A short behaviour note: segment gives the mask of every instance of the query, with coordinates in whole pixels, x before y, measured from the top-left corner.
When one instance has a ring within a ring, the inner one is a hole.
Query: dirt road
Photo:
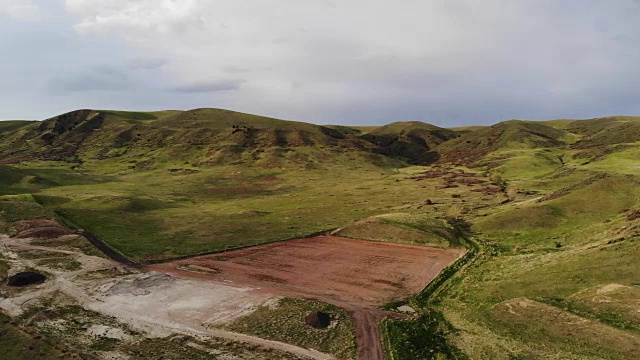
[[[176,276],[220,282],[237,286],[252,286],[259,292],[317,300],[341,307],[348,311],[354,319],[356,335],[357,360],[382,360],[384,356],[378,322],[388,316],[398,316],[381,310],[378,307],[390,301],[408,297],[419,291],[427,284],[445,267],[463,253],[463,249],[438,249],[416,246],[374,242],[349,239],[331,236],[320,236],[312,238],[300,239],[243,249],[146,266],[144,269],[168,273]]]
[[[110,304],[108,300],[117,296],[101,297],[95,293],[87,291],[87,280],[79,281],[77,278],[92,271],[112,268],[121,264],[109,259],[87,255],[80,252],[32,245],[25,239],[17,239],[4,236],[0,236],[0,250],[11,259],[21,262],[21,266],[26,266],[36,269],[40,268],[35,261],[18,258],[12,250],[36,250],[62,254],[72,256],[82,264],[83,269],[75,271],[55,271],[53,279],[19,296],[0,300],[0,307],[13,316],[18,316],[22,311],[22,307],[36,298],[47,296],[55,292],[59,291],[72,298],[80,304],[87,308],[110,316],[114,316],[130,325],[138,326],[143,323],[148,328],[162,328],[168,334],[175,332],[199,336],[208,336],[257,345],[287,352],[303,358],[315,360],[334,360],[333,356],[316,351],[281,342],[263,339],[258,337],[223,330],[206,328],[199,323],[184,321],[190,317],[181,316],[179,311],[175,310],[167,314],[161,312],[166,310],[166,306],[161,306],[156,314],[152,312],[136,317],[135,308],[127,310],[127,302],[122,303]],[[193,284],[197,288],[206,288],[211,285],[208,281],[206,284]],[[139,299],[138,303],[142,303],[145,308],[153,308],[143,299]],[[161,289],[149,289],[154,292],[150,295],[156,296]],[[193,308],[186,308],[186,313],[192,312]],[[126,299],[130,303],[136,303],[130,299]],[[111,311],[116,307],[118,311]],[[202,315],[195,314],[197,318]],[[51,273],[51,269],[46,270]],[[216,292],[221,289],[216,288]]]
[[[373,242],[328,236],[312,237],[146,266],[136,272],[160,272],[186,280],[173,283],[164,288],[151,289],[153,296],[146,298],[133,298],[127,294],[107,297],[94,293],[88,293],[86,285],[80,286],[75,278],[90,271],[109,268],[120,264],[112,260],[91,256],[78,252],[28,244],[26,240],[0,237],[0,244],[19,250],[40,250],[70,255],[83,264],[83,270],[71,272],[57,272],[55,281],[41,290],[43,294],[59,290],[72,297],[88,308],[109,315],[118,317],[130,323],[144,324],[149,329],[163,328],[186,333],[190,332],[254,344],[284,351],[303,357],[321,360],[334,358],[329,355],[292,345],[228,331],[203,327],[204,318],[211,323],[241,314],[245,303],[260,303],[261,296],[287,296],[321,301],[346,309],[353,318],[356,335],[356,359],[361,360],[382,360],[384,356],[379,327],[380,321],[387,317],[400,315],[379,310],[379,306],[393,300],[405,298],[419,291],[445,267],[463,253],[462,249],[438,249],[415,246]],[[32,260],[27,265],[38,268]],[[0,306],[11,306],[5,301]]]

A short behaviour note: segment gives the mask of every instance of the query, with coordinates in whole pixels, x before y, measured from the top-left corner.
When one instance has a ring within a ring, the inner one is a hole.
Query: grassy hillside
[[[410,122],[397,122],[375,128],[362,135],[362,138],[380,147],[377,152],[385,155],[403,157],[413,164],[427,164],[437,160],[437,154],[431,150],[438,145],[455,138],[459,136],[456,132],[428,124],[416,121]]]
[[[339,229],[335,233],[336,235],[358,239],[362,239],[376,241],[415,244],[436,247],[462,246],[457,240],[458,235],[455,230],[443,219],[433,219],[432,217],[418,214],[398,213],[389,213],[359,220],[349,224]]]
[[[572,135],[562,130],[543,125],[540,123],[511,120],[488,127],[478,129],[467,133],[455,139],[446,142],[437,147],[436,151],[441,155],[441,162],[472,163],[495,151],[506,149],[529,149],[561,147]]]
[[[486,126],[482,126],[478,125],[472,126],[466,126],[452,127],[448,128],[448,129],[456,132],[462,135],[463,134],[482,129],[488,127]]]
[[[509,121],[486,127],[450,130],[418,122],[395,123],[378,127],[321,126],[214,109],[199,109],[190,111],[138,112],[80,110],[35,123],[21,124],[0,133],[0,227],[10,233],[15,221],[26,218],[55,218],[96,235],[115,250],[135,260],[154,260],[288,239],[330,230],[347,237],[444,247],[467,246],[471,251],[422,293],[408,300],[419,314],[385,324],[387,351],[400,360],[459,356],[499,359],[632,359],[640,345],[638,244],[640,239],[640,140],[636,135],[640,117],[613,117],[585,120]]]
[[[216,109],[198,109],[190,111],[172,111],[141,113],[110,111],[79,110],[26,126],[6,137],[0,149],[4,162],[14,162],[37,159],[73,162],[81,163],[87,161],[114,158],[125,159],[164,156],[168,158],[199,163],[211,161],[216,163],[222,155],[230,161],[241,161],[243,154],[261,160],[260,151],[275,147],[282,148],[319,145],[341,147],[358,147],[358,143],[352,140],[345,140],[344,135],[337,131],[314,125],[280,120]]]
[[[597,119],[578,121],[573,122],[568,128],[568,130],[584,136],[581,140],[575,144],[575,148],[589,148],[619,144],[632,143],[640,141],[640,117],[613,117]]]
[[[34,123],[34,121],[18,120],[7,120],[3,121],[0,121],[0,135],[4,134],[4,133],[12,131],[28,125]]]
[[[405,143],[423,149],[445,140],[455,133],[423,123],[396,123],[375,132],[376,136],[397,136],[388,143],[375,143],[346,128],[335,129],[304,123],[287,121],[216,109],[199,109],[185,112],[172,111],[151,113],[82,110],[62,115],[15,130],[0,146],[6,165],[0,167],[3,194],[31,196],[41,208],[50,211],[68,225],[91,232],[117,251],[136,260],[160,259],[289,239],[334,229],[363,218],[409,208],[422,207],[427,199],[438,197],[434,190],[425,192],[423,183],[407,179],[403,170],[419,151],[403,149]],[[434,206],[431,212],[444,214],[444,209]],[[448,246],[448,240],[444,239],[441,246]]]

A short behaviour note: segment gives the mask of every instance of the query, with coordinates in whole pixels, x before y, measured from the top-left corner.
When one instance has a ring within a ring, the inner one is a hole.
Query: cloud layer
[[[64,16],[73,35],[85,42],[102,41],[121,48],[111,62],[106,59],[84,59],[85,64],[78,71],[52,75],[48,81],[64,85],[57,91],[144,91],[145,97],[137,93],[138,107],[167,107],[167,97],[177,107],[213,106],[313,122],[376,123],[413,119],[440,124],[487,123],[509,118],[584,117],[616,113],[640,113],[640,107],[631,95],[640,92],[640,46],[640,7],[636,1],[622,0],[616,2],[532,0],[502,1],[447,0],[414,1],[350,0],[346,1],[312,0],[307,1],[195,0],[65,0]],[[106,107],[125,106],[118,94],[112,94]],[[120,68],[122,77],[100,71],[101,67]]]
[[[42,18],[42,14],[39,7],[35,4],[33,0],[0,0],[0,17],[4,16],[14,20],[23,21],[36,21]]]

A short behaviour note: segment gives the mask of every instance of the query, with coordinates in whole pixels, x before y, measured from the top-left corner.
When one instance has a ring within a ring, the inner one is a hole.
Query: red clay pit
[[[152,270],[172,273],[177,275],[215,280],[259,289],[263,291],[279,293],[297,293],[309,296],[327,297],[365,307],[376,307],[391,301],[405,298],[420,291],[427,284],[446,266],[458,257],[465,250],[459,249],[442,249],[357,240],[328,236],[313,237],[269,244],[217,254],[202,256],[149,266]],[[204,271],[190,271],[189,268],[210,269],[208,273]]]

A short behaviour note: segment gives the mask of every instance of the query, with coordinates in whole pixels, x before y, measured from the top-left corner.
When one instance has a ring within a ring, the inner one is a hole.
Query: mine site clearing
[[[65,338],[73,334],[65,323],[77,323],[81,316],[77,314],[50,322],[43,314],[77,305],[98,315],[89,318],[90,327],[82,328],[79,337],[93,338],[97,336],[114,340],[128,340],[134,337],[145,339],[161,338],[180,334],[194,337],[202,341],[213,337],[277,350],[292,354],[292,358],[328,359],[333,357],[312,350],[299,348],[291,345],[216,329],[214,325],[226,322],[252,311],[258,306],[271,304],[279,298],[268,294],[251,293],[250,289],[194,279],[184,279],[122,266],[118,263],[106,258],[90,256],[80,252],[30,245],[28,237],[19,239],[2,236],[0,240],[0,250],[4,258],[9,259],[12,273],[30,269],[47,275],[46,281],[20,288],[3,287],[3,298],[0,302],[0,307],[12,317],[28,316],[42,329],[55,332]],[[68,271],[36,265],[41,260],[53,254],[62,254],[81,264],[81,270]],[[110,352],[103,358],[119,358]],[[242,359],[231,353],[227,357]],[[34,315],[34,309],[40,309]]]
[[[442,249],[359,240],[330,236],[318,236],[311,238],[300,239],[263,245],[211,255],[201,256],[145,267],[150,270],[175,274],[184,277],[203,279],[250,287],[269,293],[282,293],[331,298],[362,307],[378,307],[388,302],[405,298],[417,293],[446,266],[463,253],[463,249]]]
[[[419,291],[445,267],[464,253],[463,249],[439,249],[417,246],[382,243],[328,236],[292,240],[136,268],[126,267],[112,260],[67,249],[33,245],[30,238],[14,238],[3,236],[0,241],[3,256],[10,262],[10,274],[33,269],[46,274],[46,281],[17,290],[9,289],[0,305],[10,316],[21,316],[59,293],[64,295],[60,301],[78,305],[107,317],[113,317],[125,324],[124,330],[110,324],[93,324],[86,329],[86,336],[99,336],[123,340],[133,336],[164,337],[176,334],[222,338],[279,350],[304,358],[333,358],[317,351],[224,330],[225,325],[261,307],[274,305],[282,296],[319,300],[348,310],[354,322],[358,358],[370,358],[382,355],[378,322],[389,314],[379,309],[386,302],[404,299]],[[48,266],[47,260],[63,256],[67,265],[54,267]],[[129,328],[142,335],[133,335],[127,332]],[[68,239],[79,235],[60,234]],[[45,323],[45,327],[59,326]]]

